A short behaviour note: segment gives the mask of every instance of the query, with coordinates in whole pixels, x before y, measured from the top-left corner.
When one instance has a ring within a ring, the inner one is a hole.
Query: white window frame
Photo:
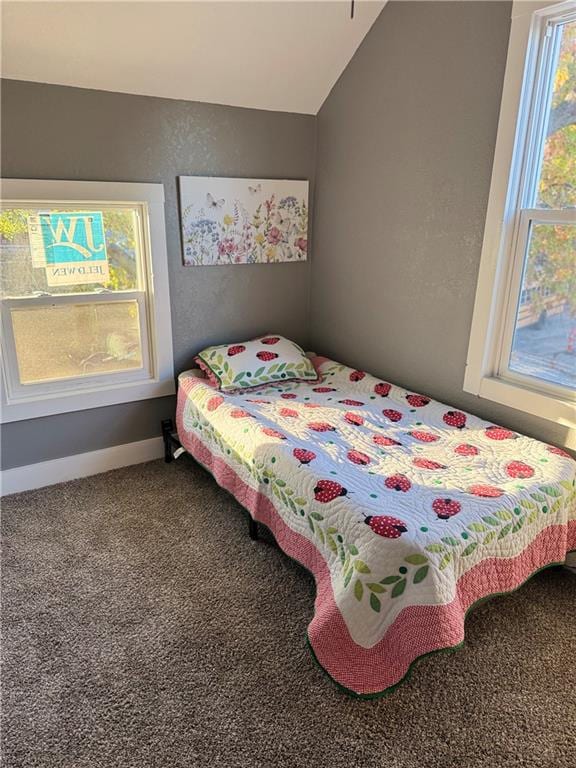
[[[509,371],[508,362],[517,305],[521,287],[523,264],[531,222],[576,223],[576,210],[528,209],[540,166],[535,154],[541,151],[550,79],[553,75],[547,49],[555,40],[554,30],[559,21],[576,19],[576,2],[526,2],[517,0],[513,3],[511,31],[482,251],[464,382],[465,391],[546,419],[569,428],[576,428],[576,403],[569,390]]]
[[[93,295],[81,293],[2,300],[2,374],[0,378],[0,422],[3,423],[95,408],[174,394],[175,388],[164,205],[164,187],[160,183],[88,182],[18,179],[1,179],[0,184],[0,200],[5,204],[29,207],[37,205],[68,205],[94,207],[98,205],[132,207],[138,210],[140,224],[139,243],[143,265],[143,283],[135,290],[106,292],[100,295],[103,301],[138,301],[141,338],[147,342],[142,344],[143,366],[135,370],[89,375],[45,384],[23,385],[18,382],[15,346],[8,314],[13,306],[83,303],[95,300]]]

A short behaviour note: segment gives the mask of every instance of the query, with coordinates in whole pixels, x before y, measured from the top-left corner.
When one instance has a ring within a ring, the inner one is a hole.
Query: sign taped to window
[[[37,214],[38,222],[34,222],[34,216],[29,217],[29,233],[33,264],[45,268],[48,286],[94,283],[107,283],[110,279],[102,212],[76,212],[43,213]],[[38,223],[41,235],[37,235]]]
[[[46,255],[44,243],[40,213],[29,214],[27,220],[28,234],[33,268],[46,268]]]

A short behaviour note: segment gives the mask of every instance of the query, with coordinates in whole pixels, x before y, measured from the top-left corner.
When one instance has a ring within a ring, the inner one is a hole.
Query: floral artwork
[[[199,266],[306,261],[308,248],[308,181],[263,180],[203,177],[180,177],[180,192],[183,257],[185,266]]]

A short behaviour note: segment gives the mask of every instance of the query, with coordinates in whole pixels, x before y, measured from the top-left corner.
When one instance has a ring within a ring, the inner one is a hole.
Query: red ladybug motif
[[[399,411],[392,409],[386,409],[381,413],[392,422],[397,422],[402,419],[402,415]]]
[[[471,444],[460,444],[453,450],[458,454],[462,456],[474,456],[479,454],[479,449]]]
[[[446,469],[446,465],[444,465],[432,460],[424,458],[416,458],[412,460],[414,465],[419,468],[431,470]]]
[[[255,356],[260,360],[266,362],[271,361],[278,358],[278,354],[273,352],[267,351],[259,351]]]
[[[238,419],[243,418],[251,417],[250,413],[240,408],[234,408],[230,413],[231,417]]]
[[[461,505],[458,501],[448,498],[438,498],[432,503],[432,507],[439,519],[448,519],[461,511]]]
[[[344,419],[349,423],[355,426],[360,426],[364,424],[364,419],[362,416],[349,412],[344,415]]]
[[[348,406],[362,406],[365,404],[361,401],[359,401],[351,399],[344,399],[337,401],[341,404],[344,404]]]
[[[298,418],[299,416],[298,412],[296,410],[288,408],[282,408],[279,412],[281,416],[288,418]]]
[[[286,438],[283,434],[272,428],[268,427],[263,427],[262,430],[263,433],[270,437],[279,438],[277,439],[285,440]]]
[[[385,435],[373,435],[372,439],[374,443],[380,446],[386,447],[395,446],[402,446],[401,442],[394,439]]]
[[[227,355],[231,357],[241,353],[245,351],[246,347],[243,345],[235,345],[230,347],[229,347],[227,351]]]
[[[331,387],[321,386],[320,387],[316,387],[311,390],[317,393],[327,393],[336,391],[336,389]]]
[[[430,398],[421,395],[415,394],[408,394],[406,397],[407,402],[413,407],[423,407],[430,403]]]
[[[570,459],[571,457],[569,453],[568,453],[564,450],[556,446],[551,445],[547,445],[549,446],[546,446],[548,452],[549,452],[555,455],[561,456],[561,457]]]
[[[374,390],[375,394],[385,397],[388,395],[391,389],[391,384],[384,382],[379,382],[374,386]]]
[[[532,477],[534,474],[534,469],[528,465],[518,460],[510,462],[506,465],[506,471],[508,475],[512,478],[524,479]]]
[[[360,381],[366,376],[365,372],[358,370],[354,370],[356,371],[351,372],[349,376],[349,380],[352,382],[356,382]]]
[[[269,400],[263,399],[247,399],[247,402],[259,404],[269,404],[270,402]]]
[[[438,436],[430,432],[424,431],[419,431],[410,431],[408,434],[415,439],[421,442],[429,443],[437,441],[439,438]]]
[[[208,400],[207,405],[207,410],[211,412],[216,410],[224,401],[224,398],[221,396],[213,396]]]
[[[487,498],[497,498],[503,495],[504,491],[496,487],[488,485],[476,484],[478,485],[473,485],[467,490],[472,494],[480,497]]]
[[[294,457],[302,464],[308,464],[316,458],[316,454],[311,451],[305,449],[299,448],[294,448],[293,453]]]
[[[457,411],[447,411],[443,416],[443,422],[449,426],[454,427],[458,429],[462,429],[465,427],[467,418],[463,412]]]
[[[280,337],[275,336],[271,336],[269,337],[265,337],[260,340],[262,344],[271,345],[273,345],[277,343],[280,339]]]
[[[347,454],[348,459],[354,464],[363,465],[368,465],[370,462],[370,458],[365,454],[359,451],[355,450],[349,450]]]
[[[515,439],[519,436],[512,431],[505,428],[494,425],[486,428],[485,432],[485,436],[491,439],[496,441],[500,441],[510,439]]]
[[[315,499],[322,503],[327,503],[339,497],[347,495],[347,490],[337,482],[330,480],[319,480],[314,490]]]
[[[376,534],[386,538],[395,539],[400,537],[402,533],[407,531],[406,525],[401,519],[386,515],[379,515],[377,516],[367,516],[364,521],[372,530]]]
[[[311,422],[307,424],[309,428],[314,431],[319,432],[335,431],[335,427],[327,423],[323,422]]]
[[[283,393],[282,395],[281,393],[281,398],[286,399],[296,399],[297,397],[297,395],[293,393]]]
[[[397,491],[406,492],[410,490],[411,486],[411,482],[405,475],[401,474],[396,474],[386,478],[385,482],[385,486],[390,489]]]

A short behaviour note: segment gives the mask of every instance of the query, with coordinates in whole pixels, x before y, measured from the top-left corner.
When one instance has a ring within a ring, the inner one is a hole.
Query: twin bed
[[[514,590],[541,568],[565,562],[567,552],[576,548],[576,463],[564,452],[324,358],[314,358],[320,382],[285,382],[229,394],[218,390],[198,369],[180,375],[176,426],[181,444],[258,521],[270,528],[281,548],[314,574],[317,590],[313,617],[308,628],[308,642],[317,661],[338,685],[357,696],[372,697],[390,691],[404,679],[414,661],[425,654],[462,644],[466,612],[486,596]]]

